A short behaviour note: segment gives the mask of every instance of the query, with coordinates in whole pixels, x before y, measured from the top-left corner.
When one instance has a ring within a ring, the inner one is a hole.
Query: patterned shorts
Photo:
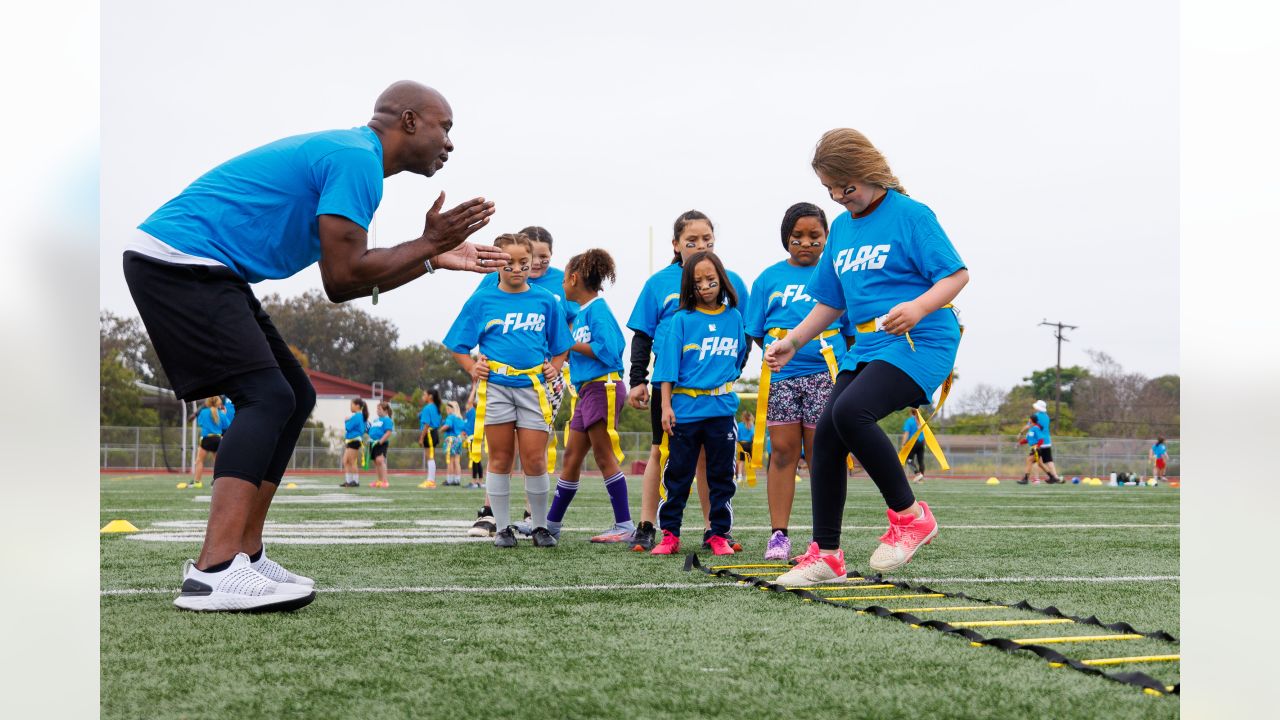
[[[770,385],[766,419],[768,426],[785,425],[800,423],[807,427],[815,427],[822,412],[829,399],[833,385],[830,375],[827,371],[810,375],[795,377],[774,381]]]

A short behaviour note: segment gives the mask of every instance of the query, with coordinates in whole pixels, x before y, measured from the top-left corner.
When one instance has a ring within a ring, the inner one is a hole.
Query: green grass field
[[[971,647],[964,639],[682,571],[683,559],[651,557],[585,541],[612,520],[599,478],[584,478],[557,549],[534,549],[524,538],[513,552],[464,538],[481,500],[480,491],[457,488],[416,489],[420,477],[393,477],[390,490],[339,490],[334,476],[294,477],[300,488],[279,492],[267,529],[271,557],[317,581],[320,592],[314,604],[293,614],[203,615],[173,609],[183,559],[197,555],[210,490],[175,490],[176,476],[101,476],[101,520],[129,519],[141,533],[101,536],[101,661],[103,718],[743,717],[938,718],[1167,718],[1180,714],[1177,696],[1151,697],[1139,689],[1065,669],[1054,669],[1030,654]],[[958,479],[916,486],[943,524],[939,537],[894,578],[996,600],[1056,606],[1065,612],[1179,635],[1179,491],[1167,488],[987,485]],[[881,498],[867,479],[850,483],[844,544],[849,567],[863,570],[886,521]],[[735,497],[735,535],[747,545],[737,562],[761,562],[768,521],[763,483]],[[1079,659],[1179,653],[1176,645],[1145,639],[1056,646]],[[1023,638],[1107,633],[1089,625],[983,628],[988,637]],[[1178,682],[1178,662],[1113,667],[1112,672],[1142,671],[1170,684]],[[794,543],[809,536],[808,482],[797,486]],[[999,610],[930,615],[952,621],[1031,616]],[[633,508],[638,508],[638,480],[632,480]],[[697,517],[686,537],[700,539]],[[902,607],[935,601],[905,600]]]

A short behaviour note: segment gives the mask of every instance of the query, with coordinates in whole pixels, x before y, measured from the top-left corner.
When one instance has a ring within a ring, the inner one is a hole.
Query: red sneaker
[[[735,553],[734,548],[730,546],[727,540],[723,537],[719,535],[713,535],[708,539],[708,543],[714,555],[732,555]]]
[[[898,569],[909,562],[920,547],[930,543],[938,531],[937,521],[926,503],[922,501],[919,504],[924,513],[919,517],[904,513],[900,514],[889,509],[885,510],[890,522],[888,531],[880,538],[881,544],[873,553],[870,560],[870,567],[877,572],[885,572]]]
[[[662,539],[658,545],[653,548],[650,554],[657,555],[669,555],[678,553],[680,542],[679,537],[669,531],[664,529]]]

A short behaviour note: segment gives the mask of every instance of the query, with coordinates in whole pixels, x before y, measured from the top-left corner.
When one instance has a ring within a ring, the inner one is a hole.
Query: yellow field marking
[[[928,594],[879,595],[836,597],[825,598],[831,601],[860,600],[891,600],[921,598],[931,598],[946,597],[946,595],[941,593],[930,593]]]
[[[950,625],[957,627],[986,627],[1009,626],[1038,625],[1063,624],[1070,624],[1075,622],[1069,619],[1029,619],[1027,620],[1001,620],[979,621],[949,622]]]

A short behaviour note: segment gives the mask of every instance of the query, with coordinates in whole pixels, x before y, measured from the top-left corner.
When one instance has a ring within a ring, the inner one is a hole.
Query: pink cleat
[[[843,550],[838,550],[835,554],[822,555],[816,542],[811,542],[806,552],[796,558],[797,565],[773,581],[777,584],[787,587],[803,587],[833,582],[843,582],[848,579],[843,557]]]
[[[719,535],[713,535],[708,539],[708,543],[714,555],[733,555],[735,552],[726,539]]]
[[[678,553],[680,542],[679,537],[669,531],[664,529],[662,539],[658,545],[653,548],[650,554],[657,555],[669,555]]]
[[[885,510],[890,522],[888,531],[880,538],[881,544],[873,553],[870,560],[870,567],[877,572],[885,572],[895,570],[907,564],[922,545],[929,544],[939,531],[936,519],[926,503],[922,501],[919,504],[924,513],[919,517],[904,513],[897,513],[889,509]]]

